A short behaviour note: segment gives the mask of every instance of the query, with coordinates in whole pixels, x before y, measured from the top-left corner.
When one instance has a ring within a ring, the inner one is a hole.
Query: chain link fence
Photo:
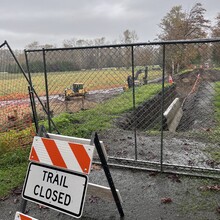
[[[202,167],[208,170],[211,168],[219,169],[220,158],[217,156],[220,149],[218,143],[219,117],[218,113],[219,109],[219,95],[218,86],[220,78],[219,59],[218,53],[220,46],[219,42],[200,42],[196,43],[168,45],[166,47],[167,54],[166,59],[166,71],[172,73],[180,103],[181,112],[181,118],[176,119],[179,122],[171,136],[169,131],[164,134],[164,162],[170,164],[175,164],[187,167],[187,168],[196,167],[194,168]]]
[[[27,81],[26,81],[9,48],[6,43],[0,46],[0,143],[1,147],[0,149],[0,153],[4,153],[11,149],[18,147],[22,147],[27,146],[31,143],[32,139],[33,130],[32,125],[32,117],[30,107]],[[18,50],[15,54],[21,62],[24,61],[24,56]]]
[[[220,40],[216,39],[208,40],[177,41],[169,42],[160,42],[141,44],[98,46],[92,47],[43,49],[39,50],[25,50],[25,59],[20,62],[25,64],[30,85],[35,91],[35,101],[32,106],[34,113],[35,124],[44,124],[47,120],[47,128],[51,133],[58,129],[61,134],[89,138],[93,131],[97,131],[104,142],[112,163],[128,166],[146,167],[148,164],[153,170],[158,165],[161,170],[168,169],[172,166],[191,170],[199,168],[209,170],[218,169],[220,161],[219,154],[219,97],[220,59],[219,55],[220,47]],[[27,85],[24,85],[24,93],[19,86],[19,93],[26,94],[21,97],[22,103],[27,99]],[[12,75],[16,78],[16,86],[19,80],[26,81],[20,72]],[[3,58],[9,62],[9,58],[4,54]],[[13,79],[7,81],[12,85]],[[2,72],[9,72],[10,71],[2,69]],[[8,75],[2,73],[2,77]]]

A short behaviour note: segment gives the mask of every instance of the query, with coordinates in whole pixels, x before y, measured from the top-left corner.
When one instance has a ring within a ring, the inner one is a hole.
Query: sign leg
[[[114,199],[118,210],[121,217],[124,217],[124,214],[122,206],[116,190],[111,174],[106,160],[100,144],[99,139],[97,133],[95,133],[94,143],[96,147],[99,157],[105,173],[106,177],[108,181],[108,183],[111,189],[112,193]]]
[[[22,198],[20,210],[22,211],[20,212],[25,214],[27,202],[28,201]]]
[[[48,136],[46,132],[46,131],[45,127],[41,125],[39,129],[38,130],[38,136],[43,137],[45,136],[46,138]],[[21,204],[20,208],[21,212],[25,214],[27,204],[27,200],[26,200],[22,198]]]

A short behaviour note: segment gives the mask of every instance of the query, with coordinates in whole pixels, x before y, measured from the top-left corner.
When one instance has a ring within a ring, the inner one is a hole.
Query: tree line
[[[175,6],[163,17],[159,25],[161,32],[157,35],[157,40],[161,41],[174,40],[194,39],[212,37],[220,37],[220,13],[216,16],[215,23],[212,27],[211,21],[205,17],[206,10],[201,3],[197,3],[188,11],[184,11],[181,5]],[[123,67],[131,67],[131,53],[130,48],[122,47],[115,48],[92,49],[82,50],[49,52],[46,54],[47,60],[47,71],[65,71],[96,68]],[[177,45],[168,45],[166,49],[166,68],[167,72],[174,74],[178,72],[182,69],[186,68],[190,65],[198,65],[212,60],[213,64],[220,65],[220,44],[185,44]],[[104,37],[92,39],[80,39],[74,38],[64,40],[62,46],[66,48],[73,47],[93,46],[122,43],[134,43],[138,41],[138,36],[135,30],[126,29],[119,38],[120,39],[110,42]],[[162,48],[160,47],[146,46],[148,47],[137,47],[134,54],[136,65],[149,65],[162,64]],[[29,61],[30,71],[33,72],[43,72],[44,68],[43,63],[42,53],[30,53]],[[26,49],[55,48],[55,46],[50,44],[40,45],[36,40],[26,46]],[[8,72],[15,72],[19,71],[10,63],[8,66]],[[18,53],[17,55],[21,63],[25,64],[24,55]]]

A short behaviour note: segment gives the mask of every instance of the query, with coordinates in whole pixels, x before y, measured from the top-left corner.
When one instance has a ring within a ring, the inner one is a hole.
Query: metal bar
[[[185,172],[181,172],[174,170],[175,171],[170,171],[164,170],[163,173],[167,174],[171,174],[175,175],[175,174],[188,176],[193,177],[207,178],[212,179],[218,179],[219,181],[220,177],[220,176],[218,177],[219,176],[202,175],[202,174],[200,175],[199,173],[195,174]],[[108,163],[109,166],[119,168],[124,168],[138,170],[152,172],[160,172],[160,170],[151,168],[141,167],[136,166],[128,165],[115,164],[110,162],[111,163]],[[101,165],[101,163],[96,161],[92,163],[96,164]]]
[[[63,48],[45,48],[45,51],[49,51],[66,50],[79,50],[100,48],[105,48],[122,47],[126,47],[139,46],[156,45],[175,44],[185,44],[204,43],[210,43],[219,42],[220,40],[220,38],[208,38],[210,39],[204,38],[206,39],[194,39],[178,40],[162,41],[148,42],[144,42],[128,44],[116,44],[108,45],[90,46],[75,47]],[[31,50],[27,50],[27,52],[39,52],[43,50],[41,49],[29,49]]]
[[[133,94],[132,92],[133,96],[133,113],[135,118],[134,123],[134,138],[135,154],[135,160],[137,160],[137,130],[136,126],[137,128],[136,121],[136,115],[135,111],[136,107],[135,92],[135,84],[134,80],[135,82],[134,69],[134,48],[132,45],[131,50],[131,54],[132,70],[132,80],[133,78],[132,82],[133,86],[132,84]]]
[[[26,212],[27,200],[26,200],[22,198],[21,203],[20,209],[21,213],[24,213],[25,215]]]
[[[25,59],[27,68],[27,71],[29,79],[29,84],[31,88],[33,87],[32,80],[30,72],[29,64],[28,59],[28,54],[26,50],[24,50],[25,55]]]
[[[7,45],[7,46],[10,52],[13,57],[19,68],[23,74],[23,75],[27,81],[30,86],[31,86],[31,84],[24,70],[18,61],[14,53],[11,48],[7,42],[4,43]]]
[[[37,98],[43,109],[46,114],[47,114],[47,110],[43,104],[35,90],[31,84],[27,76],[26,75],[24,70],[18,61],[16,57],[11,48],[7,42],[4,43],[7,45],[7,46],[10,52],[18,66],[26,80],[31,87],[32,90]],[[54,123],[52,119],[51,118],[52,125],[53,123],[54,128],[59,135],[59,132]]]
[[[46,53],[44,47],[43,49],[43,56],[44,72],[45,85],[46,95],[46,106],[47,112],[48,122],[49,132],[51,132],[51,116],[50,111],[49,96],[48,81],[47,72],[46,57]]]
[[[101,163],[105,173],[106,177],[108,181],[108,183],[111,189],[112,193],[114,199],[118,210],[121,217],[125,216],[124,215],[123,209],[121,205],[120,199],[119,198],[113,181],[108,165],[103,152],[102,149],[97,133],[95,133],[94,143],[96,147]]]
[[[35,128],[36,126],[36,133],[38,131],[39,127],[39,122],[37,112],[35,99],[33,91],[31,91],[31,95],[33,103],[33,107],[34,111],[33,113],[35,116],[36,123]]]
[[[165,49],[165,45],[163,45],[163,63],[162,80],[162,91],[161,108],[161,143],[160,156],[160,160],[161,172],[163,172],[163,149],[164,145],[163,147],[164,131],[163,133],[164,127],[163,119],[164,117],[163,118],[164,108],[164,93],[165,85],[164,87],[165,75],[165,70],[166,66],[165,61],[166,63],[165,58],[165,54],[166,56]]]
[[[45,127],[42,125],[41,125],[38,130],[37,133],[38,136],[41,137],[48,137]],[[21,202],[21,206],[20,207],[21,213],[24,213],[25,215],[27,203],[27,200],[22,198]]]
[[[36,134],[38,130],[38,120],[36,108],[36,105],[33,92],[32,88],[33,88],[32,78],[31,77],[28,58],[28,52],[27,54],[26,50],[24,50],[26,63],[28,76],[30,84],[28,87],[30,100],[31,101],[31,105],[33,116],[35,126]]]
[[[33,93],[31,90],[31,88],[32,87],[28,86],[29,95],[31,106],[32,111],[33,115],[33,118],[35,126],[36,134],[38,130],[38,121],[36,112],[36,108],[34,100]]]
[[[127,158],[113,157],[108,157],[109,164],[110,163],[115,163],[115,162],[123,164],[124,163],[131,163],[136,165],[134,166],[147,166],[145,165],[154,166],[160,166],[160,162],[151,161],[139,160],[135,161],[137,160]],[[205,167],[191,166],[175,164],[163,163],[163,166],[168,167],[178,168],[183,169],[187,169],[193,171],[199,171],[204,172],[202,171],[213,172],[218,172],[220,175],[220,169],[204,168]]]
[[[0,45],[0,48],[7,44],[7,41],[6,41]]]

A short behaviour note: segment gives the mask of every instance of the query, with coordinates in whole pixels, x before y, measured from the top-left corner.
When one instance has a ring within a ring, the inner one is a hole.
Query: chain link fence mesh
[[[218,141],[212,141],[217,138],[219,124],[219,120],[216,114],[218,111],[218,103],[217,99],[219,94],[216,89],[220,79],[219,64],[219,57],[216,52],[219,50],[219,42],[213,43],[206,43],[166,45],[166,73],[172,75],[176,88],[177,96],[180,101],[180,108],[177,110],[183,112],[179,114],[183,117],[177,118],[179,117],[174,118],[175,128],[173,132],[165,132],[164,139],[164,162],[166,163],[187,166],[210,168],[219,168],[218,164],[220,161],[217,155],[219,151]]]
[[[182,42],[129,45],[122,45],[80,48],[66,48],[31,51],[26,51],[28,58],[28,63],[34,88],[49,111],[60,132],[69,135],[90,138],[91,131],[98,131],[101,138],[105,143],[109,155],[116,158],[126,158],[160,163],[162,157],[164,164],[174,164],[188,166],[214,167],[218,169],[218,149],[217,145],[218,123],[218,110],[219,52],[219,41],[211,41],[204,42]],[[36,101],[38,119],[48,119],[40,106]],[[217,141],[210,146],[210,138]],[[45,88],[49,90],[48,98]],[[215,154],[209,149],[215,149]]]
[[[32,128],[32,117],[30,109],[29,97],[28,92],[28,85],[25,79],[6,44],[0,48],[0,137],[1,153],[7,152],[7,151],[16,147],[22,146],[26,146],[30,144],[32,140],[33,129]],[[15,54],[22,63],[24,61],[24,57],[19,50]]]

